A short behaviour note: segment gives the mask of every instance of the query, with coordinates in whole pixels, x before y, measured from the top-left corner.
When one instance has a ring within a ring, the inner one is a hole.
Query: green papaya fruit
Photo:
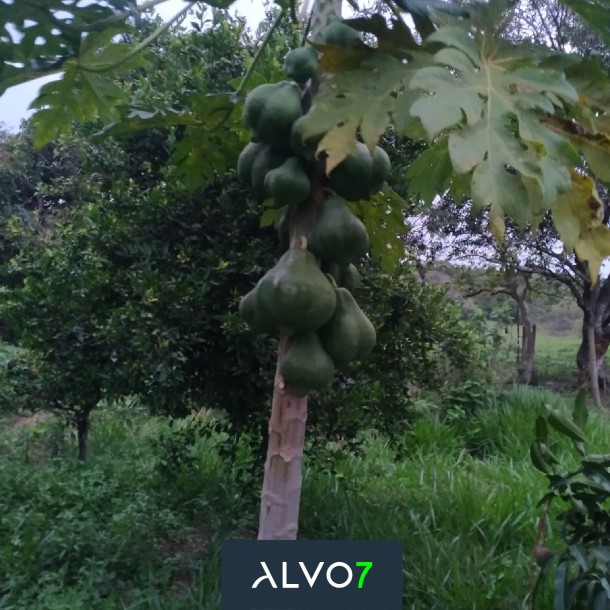
[[[307,116],[305,115],[294,122],[291,129],[290,146],[295,153],[308,161],[311,161],[315,159],[315,154],[319,143],[323,137],[324,133],[315,134],[314,136],[309,137],[305,140],[303,136],[304,127],[306,120],[308,120]]]
[[[278,83],[260,85],[248,94],[244,103],[243,114],[243,121],[246,127],[252,131],[252,141],[259,141],[278,148],[289,146],[292,125],[303,113],[300,88],[294,83],[283,81]]]
[[[322,261],[321,266],[321,270],[325,273],[329,274],[335,281],[338,286],[347,288],[351,292],[360,286],[362,278],[355,266],[351,263],[347,266],[336,263],[326,261]]]
[[[391,172],[391,165],[387,153],[377,146],[372,156],[364,143],[357,142],[355,152],[350,155],[331,172],[329,178],[329,187],[339,195],[349,201],[353,201],[369,199],[372,195],[381,189]]]
[[[376,333],[373,325],[358,305],[347,288],[336,288],[337,306],[332,318],[318,333],[324,349],[332,359],[337,368],[341,368],[353,361],[362,359],[368,355],[376,343]]]
[[[237,161],[237,172],[239,180],[246,186],[251,187],[252,185],[252,168],[255,161],[267,145],[260,143],[249,142],[243,149],[240,154]]]
[[[289,78],[300,84],[303,84],[316,75],[318,67],[318,53],[311,45],[306,45],[292,50],[285,56],[283,70]]]
[[[281,334],[289,336],[299,333],[312,332],[320,328],[330,320],[336,307],[336,296],[333,287],[319,268],[314,255],[305,249],[290,248],[282,256],[273,268],[266,273],[257,285],[257,309],[264,319],[271,321]]]
[[[353,45],[357,42],[361,42],[361,38],[360,33],[347,25],[338,19],[335,19],[324,28],[320,34],[318,41],[325,44],[334,45],[342,47],[348,47]]]
[[[276,330],[270,322],[262,315],[257,305],[257,289],[255,288],[242,297],[239,306],[239,313],[242,318],[256,334],[267,334],[276,335]]]
[[[297,396],[305,396],[311,392],[321,390],[328,386],[332,381],[335,371],[335,367],[333,361],[323,348],[319,337],[311,332],[294,336],[290,342],[280,364],[280,373],[286,383]]]
[[[266,175],[264,183],[266,193],[273,199],[278,206],[289,205],[297,205],[304,201],[309,195],[311,188],[311,183],[300,161],[297,157],[290,157],[280,166],[268,172]]]
[[[352,292],[360,286],[362,281],[362,278],[356,267],[352,264],[349,264],[348,266],[341,269],[341,280],[338,284]]]
[[[343,199],[336,196],[331,196],[322,203],[319,217],[310,231],[308,249],[322,260],[346,265],[364,255],[369,247],[369,238],[364,224],[352,213]]]
[[[285,161],[287,157],[287,153],[283,150],[266,145],[262,145],[262,147],[258,149],[258,153],[251,166],[250,179],[250,184],[257,199],[262,200],[267,198],[268,194],[265,188],[265,180],[268,173],[273,170],[281,166]]]
[[[386,152],[381,147],[376,147],[372,157],[372,168],[371,191],[371,195],[382,189],[385,182],[389,177],[391,173],[391,162]]]
[[[342,268],[340,264],[323,260],[322,259],[320,267],[323,272],[331,276],[334,280],[337,285],[341,286],[342,272]]]

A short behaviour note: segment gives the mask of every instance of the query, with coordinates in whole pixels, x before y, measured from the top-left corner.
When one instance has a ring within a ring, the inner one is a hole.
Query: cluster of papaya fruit
[[[351,211],[346,202],[367,199],[381,189],[391,170],[389,158],[379,146],[372,154],[364,144],[357,143],[355,152],[349,156],[328,175],[315,170],[324,161],[316,158],[316,149],[323,134],[308,140],[303,139],[302,127],[311,99],[308,83],[317,76],[318,52],[308,45],[293,50],[285,57],[284,70],[289,80],[258,86],[248,95],[244,103],[243,120],[251,135],[251,140],[242,151],[237,166],[239,179],[251,188],[258,199],[272,199],[275,206],[286,209],[277,226],[283,254],[275,266],[266,273],[240,303],[240,314],[255,332],[289,337],[287,348],[280,362],[280,372],[286,384],[299,396],[322,389],[331,382],[336,370],[364,357],[373,349],[377,338],[374,328],[351,294],[361,277],[353,264],[368,251],[369,239],[365,226]],[[327,26],[322,42],[339,46],[349,44],[360,34],[338,20]]]

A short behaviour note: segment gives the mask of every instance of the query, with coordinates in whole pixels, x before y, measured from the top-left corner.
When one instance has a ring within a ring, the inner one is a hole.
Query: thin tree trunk
[[[269,430],[268,449],[264,475],[258,536],[258,540],[295,540],[297,536],[302,479],[302,463],[307,415],[307,397],[297,397],[284,383],[279,371],[281,362],[287,346],[288,339],[281,336],[278,352],[278,361],[275,379]]]
[[[534,369],[535,347],[535,335],[533,326],[532,326],[527,307],[524,300],[514,295],[517,305],[520,319],[523,328],[521,348],[521,358],[518,373],[519,381],[524,384],[529,385],[532,380]]]
[[[89,422],[90,415],[88,411],[79,414],[76,419],[77,436],[78,446],[78,457],[80,461],[87,461],[89,454],[89,434],[90,420]]]
[[[589,372],[592,394],[594,403],[598,408],[602,407],[601,397],[599,387],[598,369],[597,354],[595,336],[595,330],[592,324],[589,324],[587,332],[589,361]]]

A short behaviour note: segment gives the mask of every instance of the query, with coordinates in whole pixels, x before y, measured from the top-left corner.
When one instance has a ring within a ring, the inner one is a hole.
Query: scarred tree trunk
[[[579,383],[584,383],[588,380],[590,381],[595,404],[601,407],[601,394],[606,392],[610,383],[610,372],[605,360],[610,340],[603,328],[596,324],[595,316],[585,314],[583,322],[581,343],[577,352],[577,364],[579,375]]]
[[[302,463],[307,413],[307,397],[297,397],[286,387],[279,371],[283,356],[287,347],[288,339],[283,336],[280,340],[269,429],[268,448],[261,501],[258,540],[295,540],[297,536],[302,477]]]
[[[78,455],[79,460],[85,462],[89,456],[89,438],[90,416],[89,411],[85,411],[78,414],[75,419],[75,423],[77,431]]]
[[[524,299],[521,295],[516,292],[512,295],[516,302],[519,313],[519,321],[523,330],[521,349],[521,356],[518,374],[519,382],[528,385],[531,383],[534,371],[535,349],[535,335],[533,326],[530,319],[528,309]]]

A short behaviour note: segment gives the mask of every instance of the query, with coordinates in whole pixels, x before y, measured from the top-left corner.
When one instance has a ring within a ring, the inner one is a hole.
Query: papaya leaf
[[[599,133],[593,134],[588,132],[572,121],[556,117],[549,117],[545,121],[548,126],[558,133],[568,138],[572,143],[584,156],[592,172],[600,179],[605,182],[610,182],[610,134],[606,133]],[[605,122],[598,122],[599,127],[606,127]]]
[[[577,257],[582,261],[587,262],[592,285],[596,284],[601,265],[605,258],[610,257],[610,229],[605,226],[599,226],[589,231],[579,242],[575,249]]]
[[[559,196],[552,208],[553,221],[568,253],[574,251],[580,260],[587,263],[592,284],[596,283],[603,260],[610,255],[610,229],[603,225],[604,207],[598,195],[593,178],[573,172],[572,177],[571,189]]]
[[[453,173],[447,143],[447,137],[442,137],[417,157],[407,170],[406,175],[409,194],[422,200],[427,204],[431,204],[436,196],[442,196],[449,187]]]
[[[321,70],[341,65],[341,56],[344,55],[347,66],[323,81],[303,124],[303,135],[304,139],[326,133],[319,145],[317,155],[325,151],[328,156],[326,169],[329,174],[354,148],[358,130],[366,146],[372,151],[390,123],[399,93],[404,90],[416,68],[416,62],[404,63],[402,59],[371,49],[354,56],[355,51],[335,49],[328,59],[322,59]]]
[[[99,139],[108,136],[113,136],[118,137],[135,133],[146,129],[165,128],[177,126],[196,126],[202,123],[193,113],[186,111],[178,111],[170,109],[156,111],[152,112],[144,109],[134,108],[129,108],[119,122],[110,123],[97,133],[95,135],[93,139]]]
[[[553,108],[557,102],[568,104],[578,102],[577,92],[560,71],[537,68],[534,54],[526,63],[522,51],[509,43],[483,36],[475,38],[463,28],[445,26],[429,36],[425,43],[445,45],[433,58],[437,65],[420,69],[410,81],[410,87],[426,93],[411,106],[410,114],[419,117],[431,140],[450,129],[448,148],[454,170],[459,174],[472,174],[471,192],[475,210],[491,204],[491,227],[496,237],[501,238],[504,231],[504,216],[509,215],[523,226],[533,221],[549,208],[558,195],[570,187],[570,175],[564,164],[564,147],[550,136],[541,137],[546,127],[540,124],[539,116]]]
[[[388,21],[377,13],[370,18],[357,18],[344,20],[345,24],[359,31],[366,32],[374,35],[377,39],[377,49],[393,54],[406,55],[405,50],[415,50],[420,46],[415,40],[411,31],[403,20],[393,18]]]
[[[260,227],[262,228],[275,225],[275,226],[286,210],[286,206],[279,208],[272,208],[270,207],[266,208],[261,216],[260,223]]]
[[[126,20],[132,13],[126,0],[109,0],[105,2],[71,2],[68,11],[64,0],[22,0],[16,1],[0,0],[0,20],[3,32],[0,42],[0,56],[2,60],[0,67],[0,95],[9,87],[32,79],[62,71],[64,65],[68,60],[78,58],[82,43],[89,38],[86,33],[108,30],[111,21],[115,21],[112,28],[114,33],[130,31],[131,27]]]
[[[594,180],[588,176],[573,172],[571,178],[571,189],[559,196],[552,207],[553,222],[564,244],[566,251],[570,252],[574,250],[585,233],[602,224],[604,213],[604,207],[597,193]]]
[[[183,139],[177,144],[173,156],[178,172],[186,187],[193,190],[210,181],[220,174],[235,167],[239,154],[243,148],[246,131],[242,124],[239,110],[230,93],[204,95],[197,93],[190,95],[189,100],[193,115],[199,120],[199,124],[187,127]]]
[[[383,269],[389,273],[393,272],[400,261],[405,255],[404,235],[408,231],[403,213],[405,203],[399,195],[389,187],[385,187],[383,191],[377,193],[367,201],[349,203],[349,206],[365,225],[369,236],[371,257],[379,261]]]
[[[50,82],[41,87],[39,94],[29,107],[37,110],[32,119],[35,146],[40,147],[62,134],[70,133],[73,121],[82,122],[99,118],[106,123],[117,122],[120,118],[119,106],[126,104],[128,100],[125,92],[109,78],[121,72],[146,65],[146,60],[141,53],[121,62],[117,67],[117,62],[128,54],[130,45],[110,42],[119,29],[112,27],[101,32],[90,34],[80,46],[80,57],[67,60],[63,66],[64,73],[62,79]]]

